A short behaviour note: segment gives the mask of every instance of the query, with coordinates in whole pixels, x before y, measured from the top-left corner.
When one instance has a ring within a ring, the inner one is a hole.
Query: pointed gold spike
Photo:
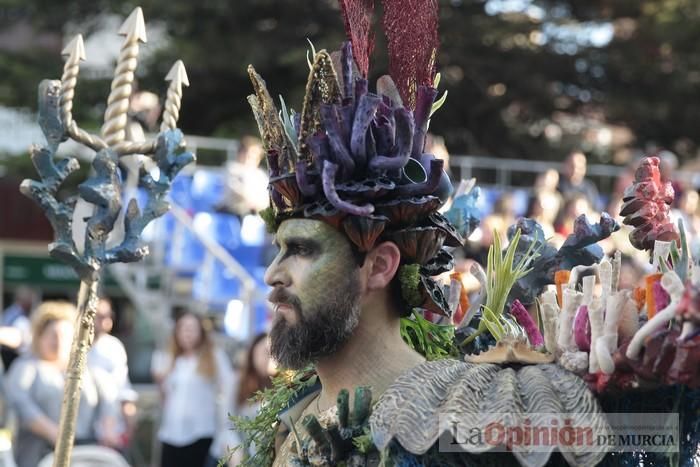
[[[342,94],[334,68],[331,57],[325,50],[321,50],[315,55],[313,64],[309,74],[301,116],[301,120],[298,139],[299,143],[299,158],[303,160],[312,160],[306,141],[307,138],[321,128],[320,109],[321,104],[339,104],[342,100]]]

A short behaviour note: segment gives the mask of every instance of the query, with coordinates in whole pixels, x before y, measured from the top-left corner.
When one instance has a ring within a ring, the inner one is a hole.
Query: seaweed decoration
[[[374,7],[374,0],[339,0],[342,11],[345,25],[346,34],[351,43],[355,60],[361,75],[365,80],[368,76],[369,66],[369,61],[374,45],[374,35],[371,30]]]
[[[516,258],[516,251],[520,243],[521,232],[519,228],[513,235],[507,248],[502,251],[499,233],[494,232],[494,242],[489,248],[485,283],[486,300],[482,307],[482,315],[477,328],[461,345],[466,345],[483,333],[487,331],[498,341],[506,336],[517,337],[525,337],[524,332],[506,312],[506,307],[512,287],[521,279],[532,271],[534,262],[540,253],[541,244],[534,242],[530,242],[525,252],[520,254]]]
[[[44,80],[39,85],[39,124],[46,138],[46,146],[33,146],[29,151],[40,180],[23,180],[20,191],[41,206],[53,228],[55,237],[49,248],[50,256],[66,263],[74,269],[81,282],[78,298],[79,319],[69,361],[54,458],[54,467],[67,467],[70,462],[80,395],[80,385],[88,350],[93,338],[98,285],[102,268],[109,263],[138,261],[148,253],[148,248],[140,243],[140,236],[148,223],[167,212],[169,207],[166,199],[171,183],[181,169],[195,159],[193,154],[185,151],[183,135],[175,126],[179,115],[182,87],[189,85],[183,63],[178,60],[165,78],[170,82],[162,118],[161,131],[156,140],[143,142],[125,141],[128,104],[131,94],[140,43],[147,41],[141,8],[136,8],[119,31],[125,38],[117,63],[104,121],[100,135],[93,135],[81,129],[73,119],[72,109],[80,62],[86,58],[81,35],[77,35],[64,50],[65,64],[61,80]],[[73,218],[77,196],[70,196],[62,200],[57,197],[58,190],[67,177],[80,167],[75,158],[62,159],[56,156],[58,145],[69,138],[97,151],[92,161],[93,174],[78,186],[78,195],[93,206],[93,212],[86,220],[85,242],[80,249],[73,239]],[[123,239],[110,238],[122,210],[122,181],[118,171],[118,157],[131,154],[149,154],[159,171],[157,178],[143,171],[138,184],[147,192],[146,205],[139,207],[135,199],[129,199],[124,216]]]
[[[668,241],[679,241],[679,236],[670,217],[670,206],[674,198],[674,191],[670,182],[661,182],[658,157],[646,157],[640,164],[635,174],[635,182],[625,190],[620,215],[625,217],[622,222],[635,228],[629,235],[630,241],[635,248],[642,250],[652,250],[655,240]]]
[[[413,109],[417,108],[416,92],[420,86],[432,87],[435,74],[435,63],[437,51],[439,45],[438,28],[438,0],[383,0],[384,15],[382,24],[388,43],[390,73],[399,90],[404,103],[409,107]]]
[[[298,371],[288,371],[282,372],[272,378],[272,387],[259,391],[252,397],[252,401],[260,403],[260,408],[254,418],[232,415],[230,418],[236,431],[241,434],[241,443],[229,450],[222,461],[227,462],[234,453],[240,450],[245,454],[243,460],[239,465],[246,467],[255,467],[272,465],[274,458],[274,445],[276,429],[279,424],[279,414],[292,405],[294,400],[301,397],[318,384],[318,379],[313,368],[311,366]],[[251,451],[254,446],[254,454],[246,456]]]

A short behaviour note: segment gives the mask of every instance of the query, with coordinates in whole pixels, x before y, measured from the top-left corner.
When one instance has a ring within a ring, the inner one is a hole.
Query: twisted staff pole
[[[97,303],[97,289],[98,281],[81,280],[78,298],[78,308],[79,316],[76,326],[76,335],[73,340],[72,344],[63,397],[61,413],[58,430],[59,434],[56,443],[54,453],[54,467],[68,467],[70,463],[81,393],[82,375],[86,366],[87,353],[92,343],[94,335],[94,320]]]
[[[167,193],[174,178],[184,166],[194,161],[194,154],[185,151],[183,134],[176,128],[179,111],[182,85],[189,85],[182,63],[176,62],[174,76],[165,78],[171,81],[162,128],[157,140],[144,143],[124,142],[124,129],[138,52],[138,42],[145,42],[145,29],[141,8],[136,8],[119,31],[127,37],[117,64],[101,136],[92,135],[79,128],[71,116],[80,61],[85,59],[82,37],[78,36],[62,51],[66,61],[61,81],[43,80],[39,86],[39,123],[48,143],[45,147],[34,146],[30,150],[32,160],[41,180],[23,180],[19,190],[41,206],[53,227],[55,239],[48,247],[51,256],[68,264],[75,270],[81,282],[78,298],[79,317],[69,360],[53,463],[53,467],[69,467],[80,401],[82,377],[86,364],[87,353],[92,343],[100,271],[105,264],[138,261],[148,253],[148,248],[140,243],[141,233],[148,223],[168,211]],[[95,207],[87,222],[83,252],[78,250],[72,235],[75,196],[58,201],[57,192],[67,176],[79,168],[76,158],[60,159],[55,157],[58,146],[68,137],[97,151],[92,163],[93,174],[77,187],[80,197]],[[135,153],[149,154],[160,171],[157,181],[148,172],[141,175],[139,185],[147,191],[145,206],[140,207],[134,198],[130,200],[123,216],[124,237],[116,247],[107,248],[107,240],[122,212],[122,188],[117,166],[119,156]]]

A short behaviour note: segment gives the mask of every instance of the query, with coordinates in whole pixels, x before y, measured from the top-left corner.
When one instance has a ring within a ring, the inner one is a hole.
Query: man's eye
[[[297,255],[300,256],[309,256],[313,253],[312,250],[307,247],[299,245],[296,245],[289,248],[291,254]]]

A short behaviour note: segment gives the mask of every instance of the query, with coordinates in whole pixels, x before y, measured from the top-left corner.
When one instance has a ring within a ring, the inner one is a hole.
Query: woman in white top
[[[231,411],[233,376],[229,360],[223,352],[214,348],[209,331],[201,317],[191,312],[185,312],[177,317],[169,352],[160,365],[154,365],[154,377],[160,386],[163,399],[163,412],[158,436],[162,444],[161,467],[203,467],[209,454],[217,458],[224,455],[232,432],[228,416]]]

